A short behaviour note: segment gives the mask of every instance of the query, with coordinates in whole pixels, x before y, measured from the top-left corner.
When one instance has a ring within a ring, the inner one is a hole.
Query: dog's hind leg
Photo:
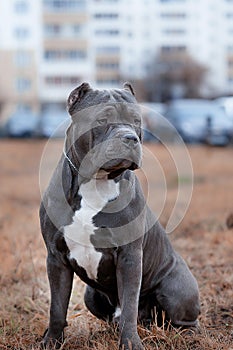
[[[112,321],[113,315],[115,311],[115,306],[112,305],[109,300],[105,295],[93,288],[87,285],[85,293],[84,298],[85,303],[90,312],[98,318],[107,321]]]
[[[151,295],[144,297],[140,297],[139,301],[138,316],[138,320],[143,326],[147,327],[151,326],[150,325],[153,321],[152,302],[152,296]]]
[[[159,284],[156,288],[155,292],[157,301],[162,308],[166,313],[167,319],[171,320],[172,324],[176,326],[191,327],[195,327],[199,325],[197,319],[200,312],[199,294],[198,289],[197,283],[195,279],[188,268],[186,264],[181,257],[178,256],[177,263],[175,267]]]

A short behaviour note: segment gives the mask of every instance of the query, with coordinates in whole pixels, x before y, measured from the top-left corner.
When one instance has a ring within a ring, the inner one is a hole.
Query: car
[[[143,122],[143,138],[144,142],[159,142],[161,137],[161,133],[164,133],[164,129],[165,131],[167,125],[165,125],[163,116],[165,111],[165,105],[162,103],[157,103],[143,102],[145,103],[141,103],[142,116]]]
[[[5,136],[12,137],[23,138],[32,137],[36,135],[37,133],[37,129],[39,120],[39,116],[31,111],[26,109],[19,109],[11,115],[6,123],[5,132]]]
[[[165,113],[166,118],[174,125],[180,135],[186,143],[206,143],[213,145],[226,146],[231,142],[233,133],[233,123],[226,115],[225,111],[214,101],[197,99],[179,99],[170,102]]]
[[[39,133],[41,137],[49,138],[52,137],[57,138],[61,138],[65,136],[65,132],[67,127],[68,127],[70,120],[66,110],[56,106],[52,106],[50,107],[45,109],[41,115],[40,119],[39,128]]]
[[[219,106],[223,108],[226,113],[227,117],[229,117],[233,122],[233,96],[230,96],[226,97],[221,97],[214,100]]]

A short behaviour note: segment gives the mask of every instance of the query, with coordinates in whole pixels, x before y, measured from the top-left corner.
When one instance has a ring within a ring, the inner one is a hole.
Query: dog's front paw
[[[131,336],[123,336],[121,337],[120,346],[120,350],[144,350],[144,348],[141,341],[139,336],[137,335],[139,334],[135,334]]]
[[[40,344],[40,348],[44,350],[55,349],[59,349],[62,345],[64,341],[64,335],[63,331],[60,335],[52,335],[48,328],[44,334],[42,340]]]

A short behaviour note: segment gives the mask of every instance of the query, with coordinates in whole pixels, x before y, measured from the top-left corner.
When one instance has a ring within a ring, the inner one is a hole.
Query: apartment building
[[[224,4],[223,12],[225,27],[226,38],[225,39],[225,48],[224,46],[225,54],[224,56],[225,60],[225,75],[226,83],[230,92],[233,93],[233,0],[226,0]]]
[[[92,63],[94,68],[93,75],[93,82],[99,86],[111,87],[112,86],[118,86],[121,79],[121,69],[120,65],[121,61],[121,49],[124,38],[124,34],[122,28],[123,15],[122,10],[122,5],[123,1],[119,0],[89,0],[90,22],[90,48]]]
[[[1,0],[0,5],[1,20],[0,25],[0,71],[2,78],[0,84],[0,103],[4,102],[2,109],[2,114],[11,109],[22,105],[36,110],[40,105],[59,102],[64,104],[68,94],[74,87],[85,80],[96,86],[103,87],[120,86],[121,80],[132,79],[139,79],[147,77],[158,55],[174,55],[179,59],[183,59],[187,53],[209,69],[205,85],[202,94],[208,95],[233,93],[233,0],[86,0]]]
[[[158,50],[167,51],[177,50],[194,58],[195,60],[208,68],[208,73],[203,93],[207,95],[216,94],[220,91],[227,91],[226,78],[224,68],[225,64],[224,49],[224,43],[226,39],[226,34],[224,28],[224,19],[222,5],[225,0],[207,0],[203,1],[199,0],[194,1],[190,0],[157,0],[158,3],[157,12],[159,31],[158,35],[160,39]]]
[[[38,49],[40,41],[40,34],[38,30],[40,23],[38,15],[40,12],[40,2],[27,0],[16,0],[14,1],[0,1],[0,8],[1,19],[0,24],[0,73],[1,77],[0,84],[0,94],[1,116],[3,119],[13,112],[17,109],[38,110],[39,106],[38,85]]]
[[[42,39],[40,54],[40,63],[39,67],[40,81],[40,98],[43,103],[58,102],[64,102],[70,90],[84,80],[92,80],[93,74],[93,69],[91,60],[89,36],[90,38],[89,27],[90,17],[88,9],[88,0],[42,0],[42,17],[41,21]]]
[[[160,54],[173,55],[178,60],[183,60],[188,54],[198,62],[208,68],[208,74],[202,93],[207,96],[222,93],[232,93],[233,89],[232,77],[233,65],[232,61],[233,51],[232,47],[233,37],[233,0],[126,0],[89,0],[90,6],[91,44],[94,72],[94,80],[97,85],[115,85],[123,79],[140,79],[146,77],[150,73],[152,64]]]
[[[203,88],[203,94],[207,95],[233,92],[232,78],[232,47],[233,37],[232,33],[233,23],[232,19],[233,5],[233,0],[156,0],[152,1],[148,0],[128,0],[124,12],[126,17],[127,27],[121,59],[121,68],[125,76],[141,78],[146,77],[151,70],[151,66],[159,55],[171,55],[178,61],[184,59],[189,55],[201,64],[208,68],[208,73],[205,85]]]

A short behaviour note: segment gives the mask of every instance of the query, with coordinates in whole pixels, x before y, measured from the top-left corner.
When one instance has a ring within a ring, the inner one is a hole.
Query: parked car
[[[6,122],[5,120],[1,120],[0,118],[0,138],[7,137],[7,127]]]
[[[47,137],[45,138],[54,137],[64,137],[66,129],[70,123],[70,119],[66,111],[58,107],[54,106],[49,108],[48,108],[41,114],[39,126],[39,132],[41,137]]]
[[[23,137],[23,138],[36,136],[37,132],[39,117],[39,116],[28,110],[25,110],[21,109],[17,111],[8,119],[8,120],[6,124],[5,133],[6,136],[13,137]]]
[[[143,140],[146,142],[159,142],[161,132],[164,128],[163,117],[165,110],[165,105],[162,103],[152,103],[146,102],[141,104],[142,113],[143,121]]]
[[[183,99],[173,101],[169,104],[165,114],[168,119],[175,127],[185,142],[190,143],[207,143],[213,145],[220,145],[224,146],[229,144],[232,138],[233,132],[233,123],[226,115],[223,109],[215,102],[207,100]]]
[[[229,117],[233,122],[233,96],[225,97],[218,98],[214,100],[219,106],[223,108],[226,113],[227,117]]]

